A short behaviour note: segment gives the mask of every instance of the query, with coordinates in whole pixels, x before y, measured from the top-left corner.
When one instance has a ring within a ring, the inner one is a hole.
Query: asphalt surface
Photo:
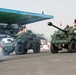
[[[33,51],[26,53],[28,54],[22,55],[18,55],[12,54],[9,56],[5,56],[1,55],[0,60],[0,75],[76,75],[76,53],[69,53],[65,50],[62,51],[56,54],[53,54],[49,51],[51,50],[44,50],[39,53],[35,54],[32,52]]]

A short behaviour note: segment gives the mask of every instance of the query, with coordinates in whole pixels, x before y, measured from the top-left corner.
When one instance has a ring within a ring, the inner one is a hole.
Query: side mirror
[[[51,26],[53,25],[52,22],[48,22],[48,25]]]

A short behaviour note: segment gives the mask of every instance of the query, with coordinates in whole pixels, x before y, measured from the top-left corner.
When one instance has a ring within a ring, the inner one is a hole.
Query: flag
[[[62,23],[60,23],[60,26],[62,26]]]

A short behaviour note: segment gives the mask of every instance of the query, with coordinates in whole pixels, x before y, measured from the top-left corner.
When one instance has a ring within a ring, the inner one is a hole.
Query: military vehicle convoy
[[[22,30],[22,27],[18,28],[20,27],[16,25],[11,25],[13,24],[9,25],[0,25],[0,33],[2,34],[6,34],[12,36],[15,40],[15,46],[13,47],[15,47],[13,51],[16,51],[14,52],[18,55],[25,54],[29,51],[27,50],[33,49],[34,54],[35,53],[39,53],[40,51],[40,40],[37,36],[36,34],[29,30],[28,31],[27,33],[23,33],[18,35],[16,35],[19,29],[21,28]],[[6,52],[2,54],[9,55],[11,52],[11,50],[8,50],[8,49],[3,52]]]
[[[51,35],[51,42],[50,40],[51,45],[50,49],[52,53],[58,53],[58,51],[64,49],[62,48],[69,50],[67,51],[71,53],[76,52],[76,29],[73,29],[73,26],[71,26],[70,25],[69,30],[64,29],[66,28],[62,29],[60,28],[55,25],[52,24],[52,22],[48,22],[48,25],[51,26],[52,26],[58,29],[59,30],[55,31],[53,35]]]

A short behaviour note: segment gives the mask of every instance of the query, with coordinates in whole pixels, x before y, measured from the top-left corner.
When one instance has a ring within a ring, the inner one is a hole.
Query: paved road
[[[48,49],[47,51],[45,50],[43,51],[40,52],[42,53],[35,54],[32,52],[27,53],[29,54],[23,55],[19,55],[11,54],[11,55],[6,57],[2,56],[3,57],[5,58],[1,60],[0,61],[0,75],[76,75],[76,53],[69,53],[66,51],[60,52],[56,54],[52,54]]]

